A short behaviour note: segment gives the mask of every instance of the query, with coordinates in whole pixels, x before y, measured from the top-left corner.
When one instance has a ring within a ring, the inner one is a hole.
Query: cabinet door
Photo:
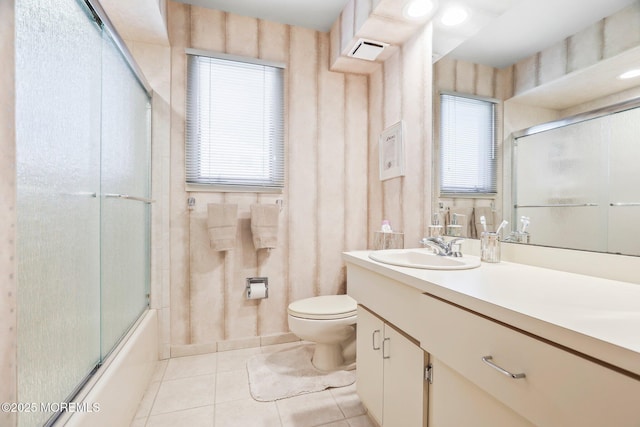
[[[398,331],[389,325],[385,323],[383,346],[384,383],[383,392],[383,426],[393,427],[397,426],[412,427],[423,427],[424,390],[425,386],[424,373],[424,351]]]
[[[458,427],[463,426],[486,427],[506,426],[513,427],[534,427],[533,425],[503,404],[447,366],[438,359],[431,357],[431,363],[433,367],[433,382],[429,390],[429,427]]]
[[[357,367],[356,371],[357,379],[357,391],[363,404],[367,407],[370,415],[380,424],[382,424],[383,408],[383,395],[382,391],[383,383],[383,371],[382,344],[384,329],[384,324],[382,320],[378,318],[362,307],[358,305],[357,342]]]

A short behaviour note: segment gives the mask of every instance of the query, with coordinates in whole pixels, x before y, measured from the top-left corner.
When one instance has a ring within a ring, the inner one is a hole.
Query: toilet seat
[[[292,316],[305,319],[320,320],[342,319],[357,315],[357,303],[354,299],[347,295],[328,295],[308,298],[292,302],[288,307],[288,314]]]

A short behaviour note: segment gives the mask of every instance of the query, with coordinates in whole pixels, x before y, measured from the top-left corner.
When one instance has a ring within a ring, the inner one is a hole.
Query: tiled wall
[[[341,251],[365,248],[367,243],[368,89],[368,76],[328,72],[329,34],[171,2],[168,10],[171,44],[171,209],[171,334],[172,354],[204,351],[248,345],[259,345],[260,337],[288,333],[286,308],[290,301],[316,295],[344,293],[345,277],[341,260]],[[286,63],[286,185],[283,194],[186,192],[184,180],[184,117],[186,60],[184,49],[188,47],[282,62]],[[209,248],[206,226],[206,205],[213,202],[237,203],[239,207],[239,231],[236,249],[227,254],[215,252]],[[283,200],[280,222],[279,247],[269,252],[254,250],[250,234],[249,207],[252,203],[275,203],[278,198]],[[244,297],[245,277],[269,276],[269,299],[248,302]],[[187,197],[194,197],[197,205],[191,210],[187,208]]]
[[[14,0],[0,1],[0,55],[3,65],[0,69],[0,375],[1,381],[0,402],[16,402],[17,372],[16,293],[15,229],[16,219],[16,179],[15,158],[16,152],[15,123],[15,97],[14,86],[15,82],[14,65]],[[0,426],[13,426],[17,423],[16,413],[0,411]]]

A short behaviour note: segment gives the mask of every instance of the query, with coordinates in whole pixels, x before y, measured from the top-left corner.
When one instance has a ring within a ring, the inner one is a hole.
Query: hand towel
[[[476,207],[474,215],[475,219],[474,218],[476,233],[476,237],[480,237],[483,230],[480,220],[481,216],[484,216],[486,221],[487,231],[493,232],[496,228],[494,214],[491,207]]]
[[[207,205],[208,211],[208,218],[207,225],[211,248],[217,251],[225,251],[234,249],[236,245],[237,223],[237,204],[222,204],[212,203]]]
[[[253,242],[256,249],[266,248],[271,249],[277,246],[279,215],[280,209],[278,205],[274,204],[254,204],[250,206],[251,214],[251,229],[253,237]]]

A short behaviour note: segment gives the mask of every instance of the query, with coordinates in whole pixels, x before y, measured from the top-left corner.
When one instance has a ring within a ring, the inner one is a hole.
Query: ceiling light
[[[434,9],[434,3],[430,0],[412,0],[406,5],[404,9],[404,13],[405,17],[412,19],[416,19],[421,18],[427,15]]]
[[[458,5],[453,5],[445,9],[440,19],[442,24],[448,26],[453,26],[458,25],[464,22],[468,18],[469,14],[466,8]]]
[[[618,76],[618,79],[629,79],[634,78],[640,76],[640,69],[632,69]]]

